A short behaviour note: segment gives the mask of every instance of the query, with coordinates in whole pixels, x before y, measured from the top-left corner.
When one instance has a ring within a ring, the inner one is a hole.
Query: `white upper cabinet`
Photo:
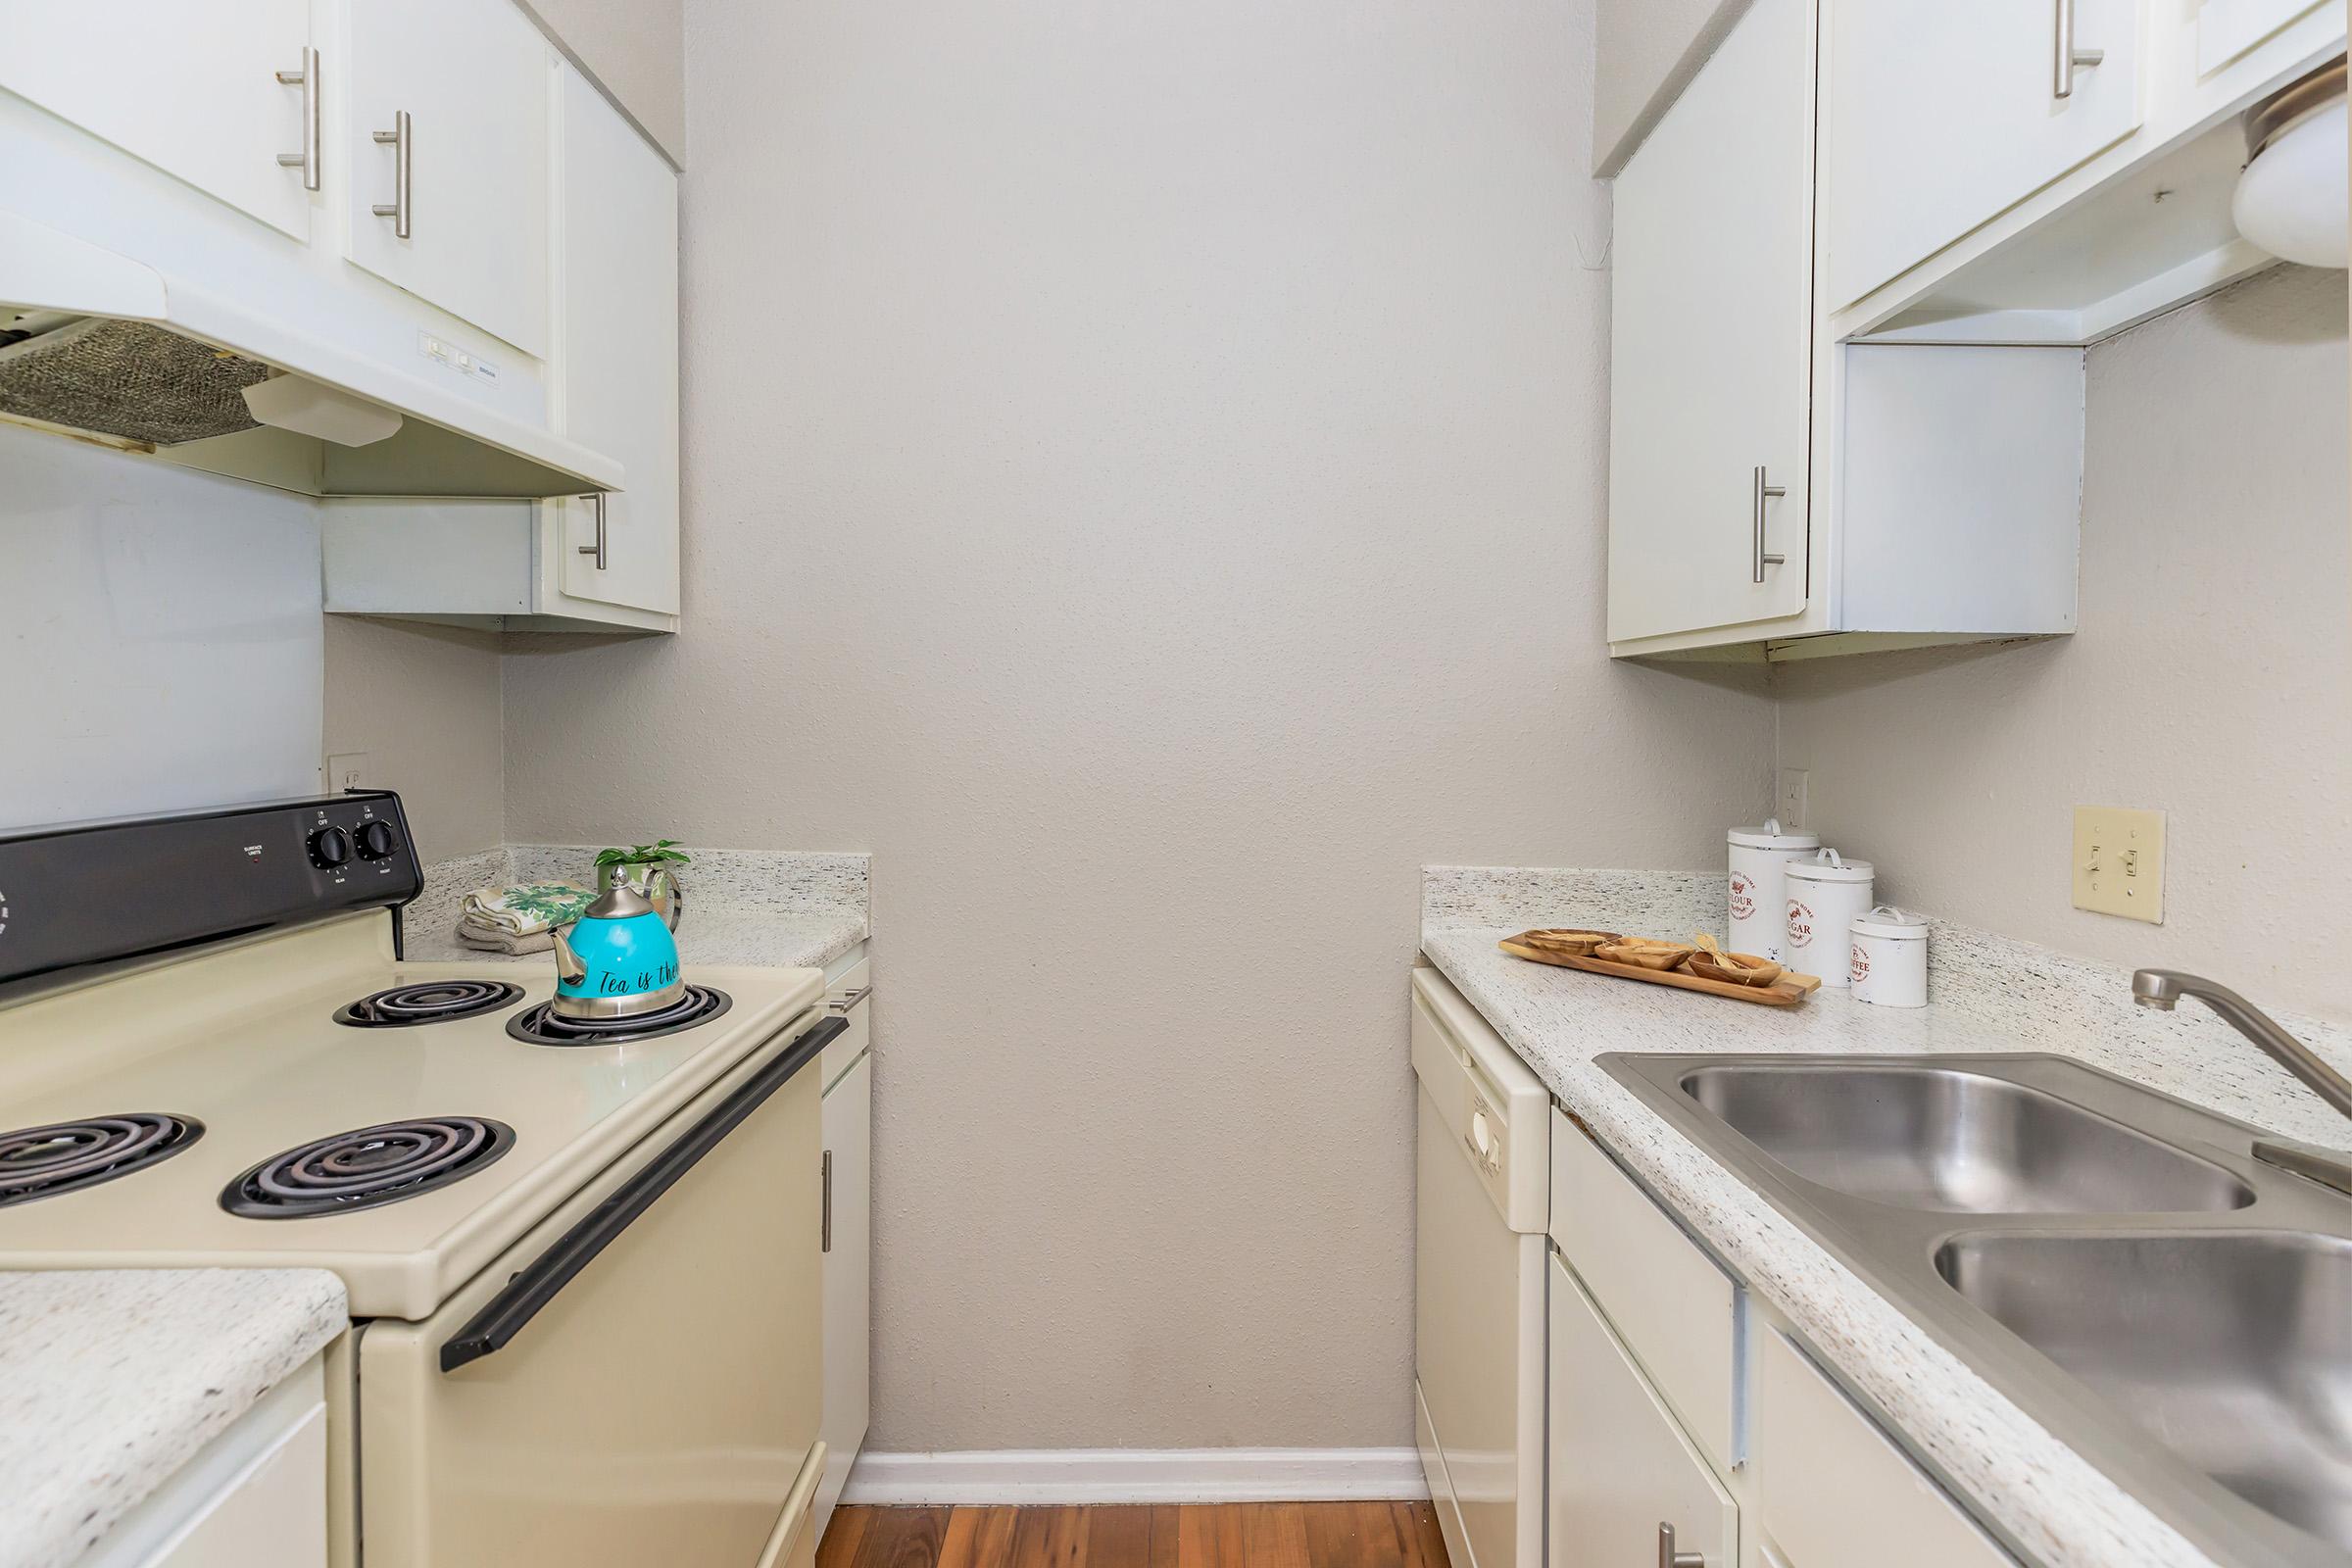
[[[1616,182],[1614,207],[1608,620],[1612,642],[1776,619],[1799,612],[1806,603],[1813,122],[1811,0],[1757,0],[1626,165]]]
[[[677,177],[662,157],[586,79],[568,69],[562,74],[561,210],[556,377],[559,432],[577,443],[618,458],[626,471],[626,489],[596,501],[547,502],[560,514],[560,589],[567,597],[674,615],[679,608],[678,551],[679,480]]]
[[[2291,24],[2332,5],[2340,9],[2343,0],[2200,0],[2197,9],[2197,64],[2200,74],[2209,74],[2228,66]]]
[[[310,203],[302,161],[307,150],[317,168],[317,130],[305,113],[315,84],[277,79],[303,73],[312,39],[307,0],[0,0],[0,86],[299,241],[310,234]]]
[[[515,6],[482,0],[347,0],[344,15],[349,69],[341,124],[351,172],[346,198],[350,261],[535,358],[548,354],[550,107],[559,56]]]
[[[2140,123],[2141,0],[1829,0],[1824,68],[1827,305],[1843,308],[2133,132]]]

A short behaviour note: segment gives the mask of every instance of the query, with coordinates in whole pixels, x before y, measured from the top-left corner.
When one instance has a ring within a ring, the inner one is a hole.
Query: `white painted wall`
[[[1408,1445],[1412,1099],[1405,1059],[1405,987],[1425,860],[1706,867],[1769,789],[1771,712],[1754,688],[1609,663],[1602,633],[1606,278],[1593,271],[1604,209],[1588,186],[1591,1],[1464,7],[1429,0],[933,1],[692,0],[687,28],[691,163],[685,182],[686,634],[674,640],[517,642],[507,660],[509,836],[574,843],[661,831],[693,841],[873,853],[877,932],[876,1448]]]
[[[2089,354],[2080,635],[2046,644],[1821,661],[1778,673],[1781,762],[1809,768],[1813,821],[1836,846],[1878,862],[1881,892],[1961,921],[2118,964],[2165,963],[2208,973],[2265,1003],[2328,1018],[2350,1017],[2338,983],[2343,869],[2352,859],[2346,780],[2352,773],[2352,537],[2348,537],[2346,297],[2343,273],[2282,268],[2095,348]],[[2167,923],[2154,927],[2071,908],[2071,811],[2077,803],[2154,808],[2168,811]]]
[[[365,783],[399,791],[420,855],[427,862],[497,847],[503,840],[504,779],[503,690],[498,633],[332,614],[325,617],[325,753],[366,755]]]
[[[0,829],[305,794],[317,788],[321,706],[320,549],[314,505],[302,499],[0,423],[0,692],[4,692],[6,758],[0,764]]]
[[[1597,0],[1597,69],[1593,96],[1593,172],[1612,176],[1712,53],[1749,4],[1749,0]]]

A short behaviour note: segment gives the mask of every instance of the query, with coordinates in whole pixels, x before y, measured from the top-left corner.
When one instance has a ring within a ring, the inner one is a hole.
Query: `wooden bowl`
[[[1551,953],[1575,956],[1588,956],[1602,945],[1623,940],[1615,933],[1576,929],[1549,928],[1529,931],[1514,939],[1522,945]]]
[[[1663,971],[1676,969],[1690,959],[1697,950],[1690,945],[1644,938],[1621,938],[1596,948],[1592,956],[1603,960],[1631,964],[1642,968]]]
[[[1736,961],[1727,964],[1702,953],[1692,956],[1687,966],[1689,972],[1706,978],[1734,984],[1752,986],[1768,986],[1781,978],[1785,971],[1783,964],[1753,955],[1728,954],[1723,956]]]

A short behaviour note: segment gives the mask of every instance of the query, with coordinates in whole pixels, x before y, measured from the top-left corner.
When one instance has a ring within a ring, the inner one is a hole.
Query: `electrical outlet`
[[[2166,819],[2161,811],[2077,806],[2074,815],[2073,852],[2073,903],[2076,907],[2162,924]]]
[[[326,760],[325,778],[327,793],[339,793],[364,788],[368,772],[368,754],[359,753],[331,754]]]
[[[1780,821],[1785,832],[1806,831],[1808,824],[1808,771],[1800,768],[1781,768],[1778,772],[1778,783],[1774,814]]]

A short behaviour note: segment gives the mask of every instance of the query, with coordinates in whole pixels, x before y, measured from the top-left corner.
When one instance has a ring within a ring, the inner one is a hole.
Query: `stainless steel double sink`
[[[2032,1414],[2211,1554],[2225,1561],[2309,1565],[2352,1563],[2352,1199],[2251,1157],[2258,1129],[2066,1058],[2039,1054],[1891,1056],[1608,1054],[1596,1062]]]

